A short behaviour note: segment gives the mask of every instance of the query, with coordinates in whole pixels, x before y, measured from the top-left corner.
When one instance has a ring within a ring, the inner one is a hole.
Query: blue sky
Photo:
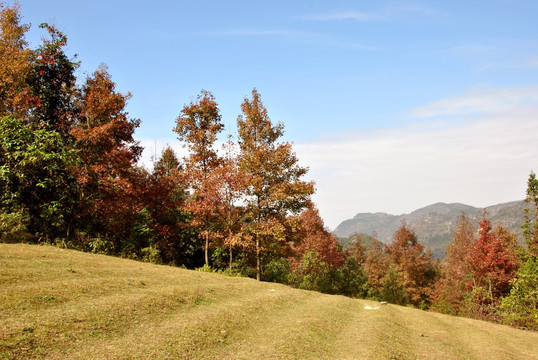
[[[529,172],[538,168],[538,2],[513,0],[469,1],[258,1],[100,1],[20,0],[24,22],[33,24],[27,39],[35,46],[43,34],[37,26],[42,22],[54,23],[69,37],[68,51],[81,61],[80,77],[93,72],[101,62],[106,63],[120,91],[133,93],[128,109],[131,115],[143,121],[135,136],[147,147],[144,161],[168,143],[180,151],[180,145],[171,129],[180,110],[203,89],[211,91],[218,101],[228,132],[235,133],[235,123],[243,99],[254,87],[258,89],[273,121],[285,123],[285,140],[292,141],[303,165],[310,167],[309,178],[317,182],[317,193],[314,199],[330,229],[359,212],[404,213],[435,202],[461,202],[480,207],[523,198]]]

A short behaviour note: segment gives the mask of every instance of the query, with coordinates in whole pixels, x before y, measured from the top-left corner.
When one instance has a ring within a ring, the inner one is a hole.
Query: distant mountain
[[[397,216],[384,213],[359,213],[352,219],[345,220],[332,232],[344,242],[349,243],[349,236],[361,233],[368,234],[377,233],[378,240],[387,244],[392,242],[394,233],[404,221],[416,232],[419,242],[430,248],[435,258],[444,258],[447,244],[451,242],[453,233],[457,226],[457,217],[464,212],[473,222],[477,226],[484,208],[478,208],[463,204],[455,203],[451,204],[437,203],[414,211],[410,213]],[[521,232],[520,228],[523,222],[525,201],[515,201],[496,205],[485,208],[488,212],[494,228],[501,225],[505,226],[509,231],[521,237]]]

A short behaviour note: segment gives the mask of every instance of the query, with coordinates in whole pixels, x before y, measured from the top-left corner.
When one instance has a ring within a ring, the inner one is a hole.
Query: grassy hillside
[[[527,332],[500,325],[430,313],[408,308],[390,305],[368,310],[365,306],[376,307],[377,303],[298,290],[276,284],[167,267],[43,246],[0,244],[0,358],[101,359],[169,358],[174,359],[538,359],[538,333]]]

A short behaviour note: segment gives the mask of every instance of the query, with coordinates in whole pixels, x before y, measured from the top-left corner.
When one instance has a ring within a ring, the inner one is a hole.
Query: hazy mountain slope
[[[410,213],[397,216],[384,213],[359,213],[353,219],[345,220],[333,231],[338,238],[346,238],[357,233],[371,234],[376,231],[379,241],[390,244],[394,233],[404,220],[416,232],[420,242],[431,248],[435,257],[443,257],[446,246],[451,240],[453,232],[457,225],[457,217],[464,212],[477,225],[483,209],[457,203],[452,204],[436,203],[414,211]],[[510,231],[520,236],[520,228],[523,221],[523,210],[525,206],[525,201],[515,201],[496,205],[485,208],[488,212],[494,227],[501,225],[505,226]]]
[[[0,244],[0,359],[347,359],[538,359],[538,333],[522,331],[505,326],[433,313],[392,305],[381,306],[377,303],[299,290],[282,285],[143,263],[111,257],[65,250],[47,246]]]

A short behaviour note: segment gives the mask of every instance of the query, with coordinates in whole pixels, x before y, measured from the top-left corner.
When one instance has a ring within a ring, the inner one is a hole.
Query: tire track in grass
[[[338,296],[332,296],[309,292],[300,293],[294,290],[293,297],[286,303],[279,307],[279,311],[260,315],[259,321],[253,322],[251,327],[236,336],[233,342],[213,355],[205,354],[207,359],[302,359],[334,359],[334,349],[333,345],[339,335],[342,325],[349,319],[347,309],[341,307],[346,298]],[[296,298],[301,293],[301,299]]]
[[[120,288],[102,296],[86,298],[82,301],[78,298],[45,307],[39,307],[26,311],[20,316],[12,317],[7,321],[3,322],[0,328],[7,343],[16,344],[27,344],[29,348],[35,349],[36,355],[47,356],[48,351],[69,348],[74,344],[88,342],[95,338],[106,338],[123,334],[128,331],[133,325],[157,321],[164,316],[175,311],[181,311],[194,305],[200,305],[209,299],[209,293],[213,287],[225,289],[219,293],[219,301],[224,301],[233,295],[226,290],[231,284],[206,282],[194,287],[189,287],[174,285],[158,286],[151,289],[139,288],[126,289]],[[21,354],[25,358],[29,352],[21,353],[15,347],[13,355]]]
[[[258,287],[253,293],[251,283],[248,290],[242,289],[235,294],[225,299],[221,296],[217,296],[217,301],[211,302],[202,306],[188,308],[183,311],[176,311],[156,321],[151,321],[140,323],[130,328],[128,332],[97,341],[77,349],[71,353],[66,355],[66,358],[99,358],[103,356],[120,359],[131,357],[138,358],[181,358],[186,359],[213,358],[211,354],[220,359],[225,358],[226,345],[237,340],[237,333],[251,333],[253,324],[258,323],[264,320],[263,314],[269,312],[278,312],[288,300],[272,297],[265,286]],[[296,297],[292,297],[293,306],[301,306],[301,302]],[[243,291],[243,296],[237,296]]]

